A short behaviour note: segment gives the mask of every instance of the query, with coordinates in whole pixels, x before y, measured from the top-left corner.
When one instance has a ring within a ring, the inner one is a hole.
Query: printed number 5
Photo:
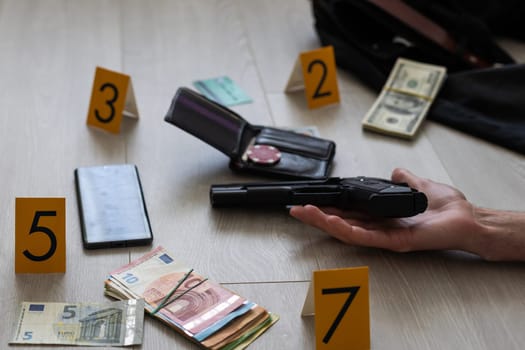
[[[103,84],[100,88],[101,93],[102,92],[108,88],[110,88],[113,92],[113,96],[110,100],[106,100],[106,104],[109,106],[110,110],[109,116],[105,117],[102,117],[97,109],[95,109],[95,115],[98,121],[102,122],[103,123],[108,123],[112,121],[115,115],[115,109],[114,104],[118,98],[118,96],[119,96],[117,87],[113,84],[108,82],[108,83]]]
[[[68,305],[64,306],[64,307],[62,319],[69,319],[75,317],[76,314],[75,309],[78,306],[74,305]]]
[[[311,61],[308,67],[308,73],[312,73],[313,68],[315,65],[319,65],[322,69],[322,73],[321,78],[312,98],[319,98],[328,96],[332,95],[330,91],[326,91],[322,92],[320,91],[326,79],[327,75],[327,66],[325,62],[319,59],[318,59]]]
[[[32,336],[33,332],[31,331],[26,331],[24,334],[22,339],[25,340],[31,340],[32,338]]]
[[[322,289],[322,295],[328,294],[332,294],[349,293],[349,295],[343,306],[332,324],[323,339],[323,341],[326,345],[329,342],[335,331],[339,325],[342,319],[346,313],[356,295],[360,288],[361,287],[356,286],[352,287],[330,288]]]
[[[23,251],[23,254],[29,259],[33,261],[44,261],[52,257],[55,252],[57,248],[57,240],[55,235],[53,231],[47,227],[42,226],[38,226],[38,222],[41,216],[57,216],[56,211],[36,211],[33,220],[29,234],[30,235],[36,232],[41,232],[48,236],[50,243],[50,248],[45,254],[41,255],[34,255],[27,250],[27,249]]]

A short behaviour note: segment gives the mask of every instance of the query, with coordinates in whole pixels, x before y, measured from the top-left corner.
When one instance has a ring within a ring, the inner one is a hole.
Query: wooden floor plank
[[[299,53],[319,47],[309,1],[242,1],[238,0],[178,1],[100,0],[87,2],[11,0],[0,0],[0,143],[1,212],[0,287],[4,302],[0,308],[8,326],[16,322],[16,305],[22,301],[104,301],[103,282],[108,272],[149,251],[152,247],[143,247],[89,251],[82,248],[73,174],[75,167],[119,163],[137,164],[154,233],[153,247],[161,244],[189,267],[280,315],[281,319],[249,349],[314,349],[314,320],[300,315],[313,270],[363,266],[369,266],[372,349],[520,349],[525,342],[522,264],[484,262],[474,255],[456,252],[420,252],[403,254],[346,245],[290,217],[286,210],[211,209],[208,190],[213,183],[269,180],[259,176],[234,173],[228,168],[228,157],[192,135],[162,121],[177,87],[191,86],[195,80],[227,75],[253,97],[253,103],[231,107],[251,124],[285,127],[317,126],[321,136],[335,141],[338,147],[331,175],[344,177],[362,175],[388,178],[395,167],[405,167],[422,176],[459,187],[477,205],[525,211],[523,183],[525,168],[523,156],[432,122],[426,122],[415,140],[405,141],[361,130],[361,120],[377,96],[354,78],[350,72],[338,71],[341,103],[309,111],[303,93],[284,94],[284,88]],[[15,197],[66,197],[67,267],[66,274],[14,274],[14,247]],[[96,65],[131,75],[140,114],[139,120],[124,120],[121,132],[115,136],[86,126],[85,122]],[[164,325],[146,317],[143,348],[198,348]],[[502,44],[520,63],[525,61],[525,44],[505,39]],[[6,344],[12,336],[11,327],[0,327],[0,339]]]

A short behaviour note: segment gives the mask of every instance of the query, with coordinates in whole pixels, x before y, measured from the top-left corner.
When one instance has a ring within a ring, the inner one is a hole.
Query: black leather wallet
[[[230,168],[235,171],[249,172],[274,177],[316,179],[327,177],[330,169],[335,152],[335,142],[287,130],[271,127],[252,125],[233,111],[185,87],[180,87],[176,93],[166,116],[165,121],[182,129],[209,144],[230,157]]]

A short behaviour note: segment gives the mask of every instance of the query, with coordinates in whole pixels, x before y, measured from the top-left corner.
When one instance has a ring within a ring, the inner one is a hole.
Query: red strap
[[[400,0],[367,0],[371,3],[375,5],[387,13],[396,18],[423,36],[455,55],[459,53],[457,42],[444,28],[405,3]],[[469,51],[465,50],[461,53],[461,58],[468,64],[476,68],[485,68],[493,65]]]

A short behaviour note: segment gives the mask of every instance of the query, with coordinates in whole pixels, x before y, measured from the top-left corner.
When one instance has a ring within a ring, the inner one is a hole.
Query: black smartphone
[[[131,164],[119,164],[88,167],[80,167],[74,170],[82,236],[84,248],[89,249],[117,247],[125,247],[151,244],[153,237],[137,167]]]

